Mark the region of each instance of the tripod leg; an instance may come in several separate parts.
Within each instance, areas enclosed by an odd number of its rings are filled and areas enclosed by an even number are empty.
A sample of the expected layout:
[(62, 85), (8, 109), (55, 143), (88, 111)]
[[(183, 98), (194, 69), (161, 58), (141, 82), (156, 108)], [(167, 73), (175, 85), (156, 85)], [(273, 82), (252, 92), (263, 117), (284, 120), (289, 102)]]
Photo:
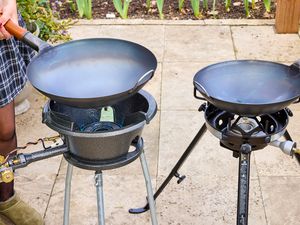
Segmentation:
[[(184, 176), (180, 176), (178, 173), (178, 171), (181, 167), (192, 151), (198, 142), (207, 130), (206, 124), (204, 123), (190, 144), (185, 151), (172, 170), (168, 176), (162, 184), (158, 189), (154, 195), (154, 199), (156, 199), (168, 184), (174, 176), (179, 178), (178, 183), (179, 183), (186, 177)], [(129, 213), (136, 214), (142, 213), (147, 211), (148, 209), (149, 211), (149, 203), (147, 203), (144, 207), (140, 208), (135, 208), (129, 209)]]
[(249, 194), (250, 172), (250, 161), (251, 147), (249, 144), (245, 144), (241, 146), (239, 161), (239, 173), (238, 190), (238, 194), (237, 215), (237, 225), (248, 225), (248, 216)]
[(105, 225), (104, 207), (103, 187), (103, 182), (102, 171), (96, 171), (95, 174), (95, 183), (97, 195), (97, 199), (98, 215), (98, 224), (101, 225)]
[(152, 186), (150, 175), (148, 168), (146, 159), (144, 154), (144, 150), (142, 150), (142, 152), (140, 156), (140, 159), (143, 171), (144, 176), (147, 189), (147, 192), (148, 202), (150, 210), (152, 225), (158, 225), (156, 214), (155, 199), (154, 201)]
[(66, 177), (65, 184), (65, 188), (64, 205), (64, 214), (63, 225), (69, 225), (69, 220), (70, 204), (71, 186), (72, 175), (73, 171), (73, 167), (72, 165), (68, 163)]

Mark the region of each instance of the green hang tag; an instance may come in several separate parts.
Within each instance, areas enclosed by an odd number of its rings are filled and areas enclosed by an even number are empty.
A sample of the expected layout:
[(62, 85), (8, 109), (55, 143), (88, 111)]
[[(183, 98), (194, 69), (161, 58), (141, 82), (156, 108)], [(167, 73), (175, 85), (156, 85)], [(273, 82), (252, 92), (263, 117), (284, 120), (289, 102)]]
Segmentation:
[(100, 122), (114, 122), (115, 120), (114, 113), (114, 109), (111, 107), (104, 107), (101, 109)]

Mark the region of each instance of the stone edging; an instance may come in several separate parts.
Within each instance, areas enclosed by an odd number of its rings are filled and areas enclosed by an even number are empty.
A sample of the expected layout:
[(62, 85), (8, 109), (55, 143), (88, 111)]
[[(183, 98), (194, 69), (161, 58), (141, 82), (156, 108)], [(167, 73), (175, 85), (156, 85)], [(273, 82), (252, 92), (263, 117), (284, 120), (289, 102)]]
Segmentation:
[(133, 19), (95, 19), (91, 20), (81, 19), (77, 21), (75, 25), (211, 25), (216, 26), (221, 25), (242, 26), (240, 25), (251, 26), (261, 26), (266, 25), (273, 26), (275, 23), (275, 19), (262, 19), (258, 20), (254, 19), (218, 19), (196, 20), (155, 20)]

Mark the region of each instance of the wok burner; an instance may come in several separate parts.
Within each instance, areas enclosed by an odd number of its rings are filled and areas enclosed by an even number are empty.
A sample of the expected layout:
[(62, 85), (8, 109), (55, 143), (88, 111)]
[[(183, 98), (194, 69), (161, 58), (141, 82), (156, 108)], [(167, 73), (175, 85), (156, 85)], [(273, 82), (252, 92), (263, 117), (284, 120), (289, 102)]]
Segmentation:
[(144, 144), (142, 137), (142, 131), (145, 125), (150, 122), (155, 115), (157, 110), (157, 106), (155, 100), (148, 92), (141, 90), (136, 94), (111, 106), (92, 108), (79, 108), (67, 105), (51, 100), (46, 103), (43, 110), (43, 123), (60, 134), (63, 141), (63, 145), (36, 152), (29, 154), (19, 154), (5, 162), (5, 166), (1, 161), (0, 168), (0, 174), (7, 171), (24, 167), (33, 162), (58, 155), (63, 154), (68, 163), (65, 184), (64, 215), (63, 224), (68, 225), (69, 219), (71, 188), (73, 166), (88, 170), (95, 170), (95, 183), (97, 196), (98, 214), (98, 219), (99, 225), (105, 225), (102, 170), (119, 168), (128, 164), (139, 158), (141, 163), (145, 181), (150, 209), (151, 219), (152, 225), (157, 225), (156, 211), (152, 188), (151, 180), (143, 148)]
[(277, 112), (272, 114), (268, 114), (254, 117), (245, 117), (233, 114), (217, 108), (211, 104), (207, 104), (205, 112), (205, 118), (207, 127), (210, 132), (216, 137), (220, 140), (220, 144), (224, 147), (236, 152), (240, 152), (240, 146), (246, 143), (250, 145), (252, 150), (257, 150), (262, 149), (272, 142), (280, 138), (285, 133), (286, 129), (289, 119), (288, 119), (290, 111), (286, 109)]
[[(205, 103), (200, 106), (199, 110), (204, 112), (205, 122), (176, 164), (173, 168), (168, 176), (158, 189), (154, 196), (154, 200), (158, 197), (174, 176), (178, 179), (177, 182), (179, 184), (185, 179), (185, 175), (180, 175), (178, 172), (181, 167), (201, 138), (205, 133), (207, 129), (216, 137), (220, 140), (220, 145), (223, 147), (232, 151), (234, 157), (239, 158), (238, 196), (237, 207), (237, 225), (248, 225), (248, 208), (249, 194), (250, 172), (250, 156), (252, 151), (258, 150), (262, 149), (268, 145), (279, 147), (283, 152), (292, 156), (299, 152), (286, 129), (289, 121), (289, 117), (292, 116), (292, 112), (287, 108), (281, 110), (275, 113), (249, 117), (237, 115), (223, 110), (216, 107), (210, 103)], [(143, 208), (130, 209), (130, 213), (143, 213), (149, 209), (149, 204), (146, 204)], [(284, 137), (287, 141), (278, 141), (280, 137)]]

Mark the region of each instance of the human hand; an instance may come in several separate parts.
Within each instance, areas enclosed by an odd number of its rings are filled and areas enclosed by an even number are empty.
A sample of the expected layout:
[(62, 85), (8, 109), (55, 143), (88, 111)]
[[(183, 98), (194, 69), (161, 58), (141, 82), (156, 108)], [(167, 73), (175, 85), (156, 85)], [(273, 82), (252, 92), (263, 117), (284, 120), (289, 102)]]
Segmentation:
[(12, 36), (5, 28), (4, 26), (9, 19), (11, 19), (14, 23), (18, 24), (18, 16), (17, 11), (16, 0), (0, 0), (0, 40), (7, 39), (11, 38)]

